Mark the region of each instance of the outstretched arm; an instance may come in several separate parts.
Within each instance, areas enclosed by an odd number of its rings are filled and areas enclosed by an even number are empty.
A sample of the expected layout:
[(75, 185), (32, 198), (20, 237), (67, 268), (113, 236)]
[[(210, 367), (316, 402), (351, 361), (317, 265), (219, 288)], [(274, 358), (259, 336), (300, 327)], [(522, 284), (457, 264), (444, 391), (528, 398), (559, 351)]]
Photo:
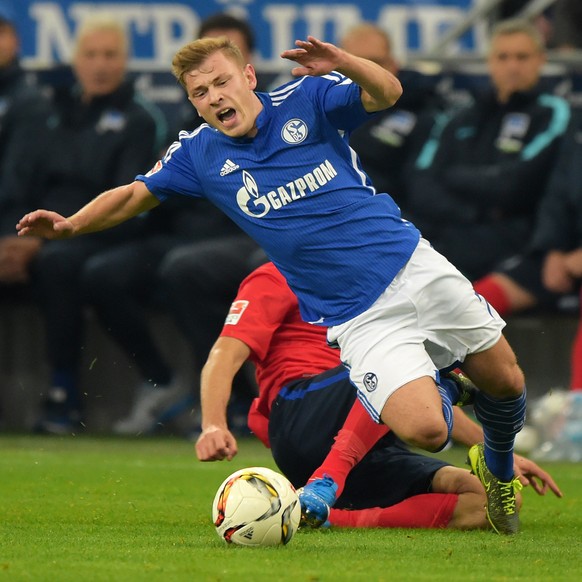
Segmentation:
[(196, 443), (196, 453), (200, 461), (231, 460), (237, 453), (237, 441), (228, 429), (227, 422), (227, 406), (232, 390), (232, 383), (235, 376), (251, 353), (250, 348), (240, 340), (228, 337), (220, 337), (213, 346), (201, 374), (201, 392), (202, 432)]
[(360, 86), (362, 90), (361, 98), (364, 108), (369, 112), (379, 111), (394, 105), (402, 93), (402, 87), (398, 79), (384, 68), (369, 60), (355, 56), (332, 44), (323, 42), (309, 35), (306, 41), (298, 40), (294, 43), (299, 48), (283, 51), (280, 56), (296, 62), (299, 66), (293, 68), (291, 72), (296, 76), (321, 76), (336, 71), (346, 76)]
[(27, 214), (17, 223), (16, 227), (19, 236), (36, 236), (48, 239), (62, 239), (98, 231), (106, 230), (158, 205), (159, 201), (147, 188), (143, 182), (136, 181), (130, 184), (118, 187), (105, 192), (98, 196), (70, 217), (65, 217), (55, 212), (40, 209)]

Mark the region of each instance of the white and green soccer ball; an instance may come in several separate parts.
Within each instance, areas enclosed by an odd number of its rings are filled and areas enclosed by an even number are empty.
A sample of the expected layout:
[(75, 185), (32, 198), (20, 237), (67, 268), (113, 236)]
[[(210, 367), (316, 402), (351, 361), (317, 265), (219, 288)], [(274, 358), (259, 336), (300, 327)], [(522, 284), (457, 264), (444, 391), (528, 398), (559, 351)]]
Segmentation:
[(212, 517), (217, 533), (226, 543), (247, 546), (268, 546), (285, 545), (292, 539), (298, 528), (301, 514), (299, 499), (293, 486), (286, 477), (268, 468), (262, 467), (250, 467), (235, 472), (225, 479), (216, 492), (212, 507)]

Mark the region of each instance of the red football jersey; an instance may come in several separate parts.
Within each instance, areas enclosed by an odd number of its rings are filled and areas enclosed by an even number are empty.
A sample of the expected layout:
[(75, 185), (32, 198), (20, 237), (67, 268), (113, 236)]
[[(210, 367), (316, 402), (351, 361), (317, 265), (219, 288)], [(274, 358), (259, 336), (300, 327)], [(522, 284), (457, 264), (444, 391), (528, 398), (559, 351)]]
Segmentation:
[(251, 350), (250, 360), (255, 364), (259, 396), (254, 402), (249, 415), (249, 427), (268, 447), (267, 425), (272, 401), (282, 387), (294, 380), (315, 375), (340, 365), (339, 350), (331, 349), (326, 342), (326, 328), (309, 324), (302, 320), (299, 312), (298, 301), (281, 274), (272, 263), (267, 263), (255, 270), (242, 282), (225, 322), (221, 335), (238, 339), (246, 344)]

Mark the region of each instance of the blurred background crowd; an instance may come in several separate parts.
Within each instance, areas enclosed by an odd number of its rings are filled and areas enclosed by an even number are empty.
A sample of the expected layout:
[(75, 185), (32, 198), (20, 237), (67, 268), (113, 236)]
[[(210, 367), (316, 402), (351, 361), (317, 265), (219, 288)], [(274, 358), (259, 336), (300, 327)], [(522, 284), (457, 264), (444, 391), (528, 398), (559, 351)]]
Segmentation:
[[(195, 435), (198, 422), (198, 374), (219, 331), (242, 279), (267, 258), (259, 247), (205, 200), (167, 204), (116, 229), (69, 241), (45, 241), (16, 237), (15, 223), (25, 212), (44, 206), (67, 215), (106, 189), (128, 182), (154, 165), (182, 130), (193, 131), (202, 121), (171, 79), (169, 58), (161, 87), (152, 86), (152, 73), (136, 66), (131, 31), (108, 10), (87, 10), (74, 32), (70, 61), (47, 65), (23, 57), (22, 5), (0, 0), (0, 428), (66, 435), (86, 431), (135, 436), (161, 432)], [(379, 192), (388, 192), (431, 243), (473, 281), (476, 289), (508, 320), (507, 333), (521, 331), (522, 341), (512, 340), (530, 383), (530, 396), (537, 399), (528, 448), (536, 446), (545, 457), (582, 460), (582, 327), (579, 322), (582, 263), (582, 3), (578, 0), (486, 0), (469, 2), (461, 16), (436, 39), (430, 50), (398, 55), (393, 35), (377, 21), (346, 21), (335, 39), (307, 29), (355, 54), (373, 60), (400, 77), (405, 92), (396, 106), (373, 118), (351, 136), (350, 143)], [(284, 68), (274, 69), (256, 49), (263, 30), (245, 16), (246, 2), (222, 2), (226, 10), (204, 16), (192, 37), (227, 35), (238, 44), (247, 61), (256, 65), (261, 91), (268, 91), (291, 79)], [(231, 427), (240, 434), (246, 434), (246, 413), (256, 390), (251, 368), (240, 371), (229, 412)], [(479, 50), (463, 51), (463, 38), (473, 29), (484, 38)], [(412, 2), (410, 10), (426, 9)]]

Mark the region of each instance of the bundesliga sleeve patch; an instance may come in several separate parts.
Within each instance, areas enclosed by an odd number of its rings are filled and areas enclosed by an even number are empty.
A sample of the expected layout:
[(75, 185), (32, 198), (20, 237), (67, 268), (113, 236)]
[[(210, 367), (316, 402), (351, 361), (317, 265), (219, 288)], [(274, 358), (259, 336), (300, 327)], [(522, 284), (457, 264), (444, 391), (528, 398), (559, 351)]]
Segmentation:
[(249, 304), (249, 301), (243, 300), (233, 301), (228, 314), (225, 321), (225, 325), (234, 325), (238, 324), (239, 320)]
[(162, 161), (160, 160), (158, 160), (152, 169), (145, 174), (146, 177), (150, 177), (152, 175), (156, 173), (162, 169)]

